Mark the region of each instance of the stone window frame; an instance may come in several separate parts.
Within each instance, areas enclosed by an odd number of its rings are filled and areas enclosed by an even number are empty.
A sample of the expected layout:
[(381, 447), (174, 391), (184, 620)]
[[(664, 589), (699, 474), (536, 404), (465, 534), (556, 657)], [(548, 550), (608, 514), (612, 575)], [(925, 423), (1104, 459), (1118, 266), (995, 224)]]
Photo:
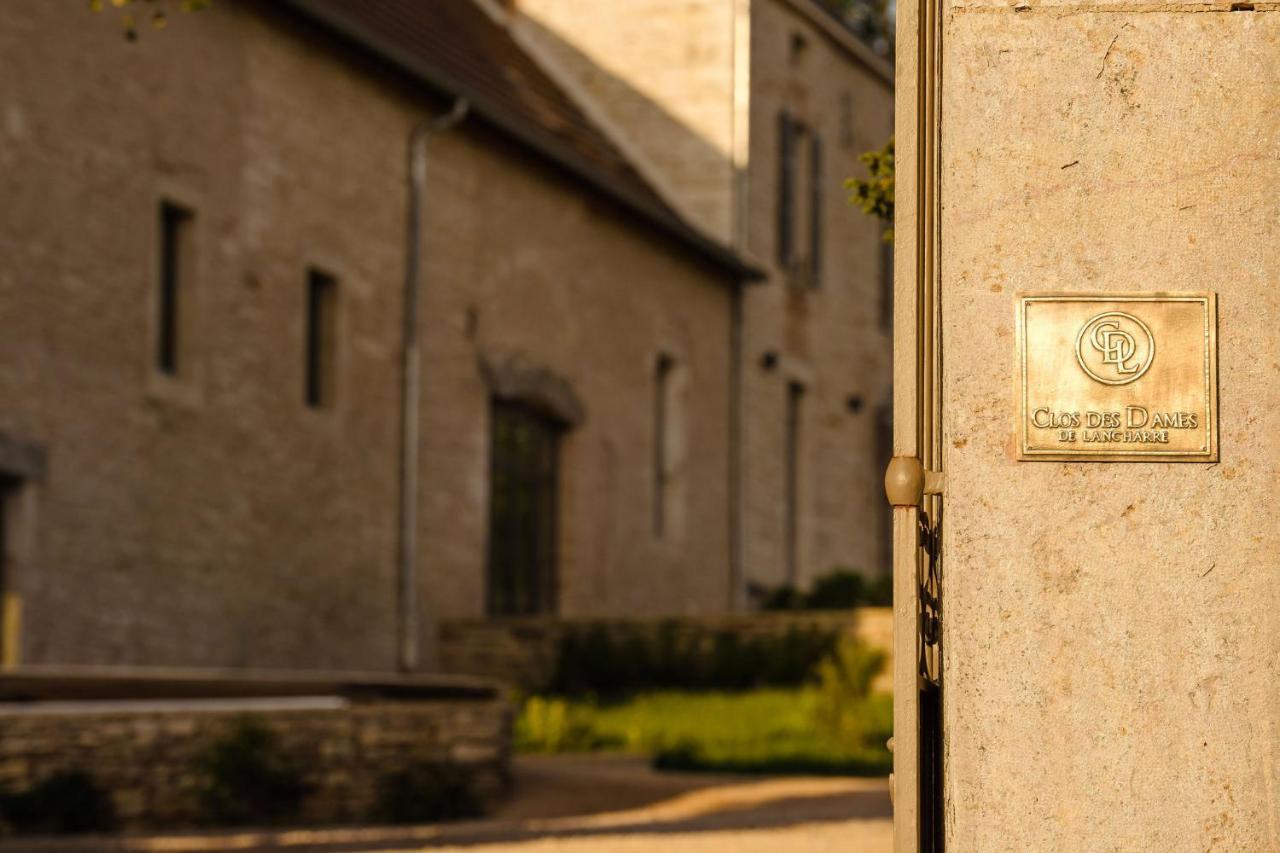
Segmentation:
[[(777, 114), (777, 150), (778, 170), (775, 205), (776, 253), (775, 261), (789, 284), (800, 289), (820, 289), (823, 277), (824, 217), (826, 202), (824, 169), (826, 156), (823, 135), (816, 127), (798, 117), (784, 105)], [(801, 254), (799, 241), (806, 243)]]
[[(486, 402), (487, 417), (492, 418), (494, 403), (515, 403), (541, 415), (558, 427), (556, 455), (557, 476), (561, 478), (556, 495), (553, 574), (554, 596), (553, 612), (558, 612), (561, 605), (563, 570), (566, 560), (564, 520), (569, 516), (565, 506), (567, 496), (563, 481), (569, 458), (568, 440), (574, 429), (586, 422), (587, 410), (569, 379), (551, 368), (536, 362), (519, 353), (489, 353), (481, 353), (478, 359), (479, 372), (488, 390)], [(491, 611), (490, 560), (486, 556), (484, 606), (488, 618), (504, 618)], [(493, 453), (492, 437), (486, 454)], [(486, 465), (492, 465), (492, 457), (487, 457)], [(492, 536), (491, 530), (486, 527), (486, 537)], [(485, 512), (493, 510), (490, 503)], [(492, 468), (489, 473), (491, 489)]]
[[(208, 338), (200, 333), (205, 329), (204, 312), (207, 275), (207, 208), (203, 194), (172, 179), (159, 180), (148, 201), (147, 216), (149, 222), (146, 267), (148, 271), (146, 297), (144, 301), (146, 338), (143, 369), (145, 394), (150, 399), (186, 409), (197, 409), (203, 407)], [(169, 373), (161, 368), (158, 358), (161, 337), (162, 241), (161, 214), (167, 204), (185, 211), (191, 216), (186, 279), (182, 286), (183, 313), (178, 346), (185, 354), (180, 353), (178, 370)]]

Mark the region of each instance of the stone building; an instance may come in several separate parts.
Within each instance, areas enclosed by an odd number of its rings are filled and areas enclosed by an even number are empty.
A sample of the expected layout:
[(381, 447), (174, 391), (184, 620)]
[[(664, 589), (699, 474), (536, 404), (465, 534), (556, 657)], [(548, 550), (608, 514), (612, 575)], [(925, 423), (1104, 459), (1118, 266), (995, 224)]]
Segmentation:
[[(652, 165), (641, 140), (504, 7), (474, 0), (377, 0), (226, 1), (129, 42), (109, 14), (91, 16), (77, 0), (27, 0), (0, 21), (0, 435), (5, 664), (163, 665), (371, 670), (430, 668), (440, 619), (550, 612), (565, 615), (715, 613), (741, 604), (746, 583), (799, 579), (838, 562), (870, 567), (880, 556), (874, 506), (873, 411), (884, 391), (875, 228), (846, 210), (837, 179), (888, 133), (886, 72), (808, 4), (755, 5), (751, 11), (753, 91), (746, 105), (735, 81), (723, 90), (734, 126), (750, 117), (751, 136), (735, 131), (725, 196), (697, 201), (694, 187)], [(827, 152), (822, 172), (790, 158), (793, 257), (781, 265), (773, 246), (777, 111), (786, 102), (794, 151)], [(424, 140), (420, 227), (409, 230), (412, 138)], [(411, 246), (418, 245), (419, 275), (406, 276)], [(862, 130), (862, 108), (885, 124)]]
[(888, 571), (888, 521), (880, 481), (889, 441), (892, 257), (876, 226), (847, 204), (841, 183), (848, 176), (866, 174), (858, 155), (883, 146), (893, 131), (893, 70), (817, 0), (634, 0), (610, 5), (588, 0), (509, 0), (513, 31), (617, 139), (635, 164), (690, 220), (765, 265), (768, 282), (743, 294), (742, 509), (739, 573), (743, 590), (786, 582), (801, 585), (838, 566), (874, 575)]

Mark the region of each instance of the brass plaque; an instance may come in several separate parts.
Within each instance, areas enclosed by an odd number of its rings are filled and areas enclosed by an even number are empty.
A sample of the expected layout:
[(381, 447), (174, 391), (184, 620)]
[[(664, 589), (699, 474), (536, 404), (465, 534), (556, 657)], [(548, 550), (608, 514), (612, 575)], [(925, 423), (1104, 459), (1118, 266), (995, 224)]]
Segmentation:
[(1020, 376), (1018, 424), (1019, 459), (1067, 461), (1218, 461), (1216, 330), (1216, 299), (1214, 293), (1097, 293), (1031, 292), (1018, 294), (1016, 324)]

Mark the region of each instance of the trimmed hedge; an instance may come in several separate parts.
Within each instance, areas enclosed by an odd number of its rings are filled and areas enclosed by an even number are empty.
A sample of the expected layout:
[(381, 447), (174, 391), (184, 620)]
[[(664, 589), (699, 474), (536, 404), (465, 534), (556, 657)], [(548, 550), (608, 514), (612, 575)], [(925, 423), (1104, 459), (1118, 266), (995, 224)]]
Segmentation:
[(791, 626), (784, 634), (744, 637), (733, 631), (699, 632), (684, 629), (678, 619), (662, 623), (656, 633), (627, 626), (593, 625), (568, 631), (559, 644), (556, 668), (550, 692), (563, 695), (598, 694), (607, 695), (653, 689), (742, 690), (758, 687), (800, 685), (810, 678), (818, 664), (833, 652), (839, 639), (836, 631), (814, 627)]

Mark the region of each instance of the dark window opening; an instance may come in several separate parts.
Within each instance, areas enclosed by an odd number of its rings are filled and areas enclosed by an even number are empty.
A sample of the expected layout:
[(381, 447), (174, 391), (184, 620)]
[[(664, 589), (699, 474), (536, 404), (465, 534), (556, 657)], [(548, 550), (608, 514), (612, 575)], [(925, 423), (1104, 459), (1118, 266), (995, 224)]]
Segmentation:
[(337, 298), (338, 283), (334, 277), (312, 269), (307, 276), (305, 348), (305, 398), (307, 405), (316, 408), (328, 406), (333, 402), (336, 370)]
[(854, 105), (852, 95), (845, 91), (840, 98), (840, 145), (846, 148), (853, 146), (855, 139), (854, 116)]
[(497, 400), (492, 405), (490, 523), (488, 547), (488, 612), (492, 615), (520, 615), (551, 614), (557, 610), (558, 590), (557, 560), (559, 447), (561, 424), (525, 404)]
[(776, 208), (777, 222), (777, 262), (792, 284), (815, 288), (820, 284), (823, 249), (823, 212), (825, 201), (824, 149), (821, 136), (783, 110), (779, 114), (779, 167)]
[(822, 138), (814, 132), (810, 137), (809, 164), (810, 168), (809, 185), (809, 199), (810, 205), (808, 226), (809, 232), (808, 285), (815, 288), (819, 286), (821, 281), (822, 247), (822, 231), (824, 195), (823, 153)]
[(8, 625), (9, 611), (8, 604), (12, 587), (11, 571), (12, 567), (10, 530), (13, 519), (13, 504), (19, 492), (21, 480), (0, 473), (0, 660), (8, 664), (14, 662), (16, 650), (9, 647), (13, 626)]
[(669, 473), (669, 441), (668, 426), (670, 411), (670, 389), (674, 360), (666, 355), (660, 355), (656, 361), (654, 378), (653, 471), (653, 536), (662, 539), (666, 531), (666, 501)]
[(190, 260), (191, 227), (194, 217), (190, 211), (169, 202), (162, 202), (160, 208), (159, 275), (157, 357), (157, 368), (164, 373), (174, 375), (178, 373), (181, 317), (181, 308)]
[(784, 270), (790, 269), (793, 262), (794, 247), (793, 243), (794, 219), (795, 145), (798, 127), (787, 111), (783, 110), (779, 114), (778, 120), (779, 146), (779, 170), (777, 200), (777, 261)]
[(793, 382), (788, 384), (785, 416), (784, 501), (785, 510), (784, 535), (786, 582), (793, 586), (798, 582), (799, 556), (798, 552), (799, 542), (801, 439), (801, 422), (804, 387), (799, 383)]
[(799, 65), (807, 54), (808, 44), (807, 38), (801, 32), (791, 32), (789, 40), (789, 45), (788, 56), (790, 64), (794, 67)]

